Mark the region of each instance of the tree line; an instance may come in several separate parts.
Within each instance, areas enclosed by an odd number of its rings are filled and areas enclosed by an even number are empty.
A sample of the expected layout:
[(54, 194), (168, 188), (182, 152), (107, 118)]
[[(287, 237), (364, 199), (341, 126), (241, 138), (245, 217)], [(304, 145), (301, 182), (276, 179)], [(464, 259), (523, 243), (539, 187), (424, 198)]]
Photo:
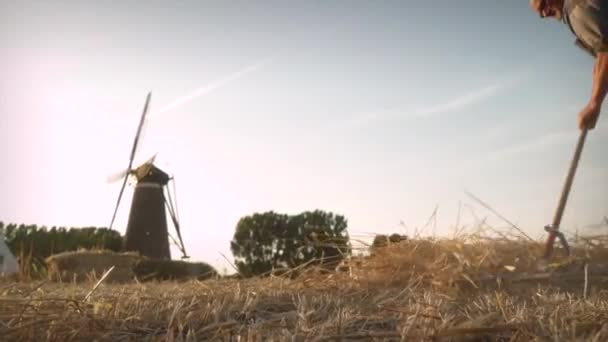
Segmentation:
[(114, 251), (120, 251), (122, 247), (122, 237), (119, 232), (105, 228), (90, 227), (78, 228), (54, 227), (48, 228), (44, 226), (17, 224), (12, 223), (6, 224), (0, 221), (0, 232), (4, 236), (6, 243), (11, 251), (16, 257), (26, 256), (33, 258), (36, 262), (41, 262), (48, 257), (54, 254), (82, 249), (106, 249)]
[[(344, 216), (320, 210), (314, 210), (291, 215), (271, 211), (244, 216), (237, 222), (230, 246), (239, 275), (248, 277), (267, 274), (272, 271), (293, 269), (302, 266), (314, 265), (326, 268), (333, 268), (352, 252), (347, 229), (347, 221)], [(80, 228), (50, 227), (20, 224), (5, 224), (0, 221), (0, 231), (5, 238), (8, 246), (15, 256), (28, 256), (40, 263), (51, 255), (81, 249), (105, 249), (118, 252), (122, 250), (123, 237), (119, 232), (106, 228), (88, 227)]]

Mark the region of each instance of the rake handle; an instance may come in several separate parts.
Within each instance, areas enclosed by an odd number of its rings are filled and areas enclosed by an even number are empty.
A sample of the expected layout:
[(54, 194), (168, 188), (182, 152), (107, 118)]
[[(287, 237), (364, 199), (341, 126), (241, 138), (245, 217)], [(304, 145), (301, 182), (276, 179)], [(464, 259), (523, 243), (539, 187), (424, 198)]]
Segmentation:
[[(587, 134), (588, 129), (584, 128), (581, 131), (572, 161), (571, 162), (569, 170), (561, 195), (551, 228), (554, 230), (550, 233), (546, 242), (545, 251), (545, 258), (550, 258), (552, 254), (554, 242), (557, 236), (557, 232), (559, 229), (567, 201), (578, 165)], [(562, 241), (563, 244), (566, 241)]]

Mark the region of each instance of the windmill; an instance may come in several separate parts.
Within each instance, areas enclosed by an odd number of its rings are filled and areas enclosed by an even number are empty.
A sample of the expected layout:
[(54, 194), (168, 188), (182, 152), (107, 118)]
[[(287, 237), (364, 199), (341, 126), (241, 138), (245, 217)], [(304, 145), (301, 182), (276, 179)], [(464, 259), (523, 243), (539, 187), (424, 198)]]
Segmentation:
[[(168, 186), (171, 181), (175, 192), (175, 183), (174, 178), (154, 165), (155, 155), (136, 168), (132, 168), (141, 133), (146, 117), (151, 96), (152, 93), (148, 93), (143, 111), (134, 140), (127, 169), (107, 179), (111, 182), (123, 179), (122, 185), (109, 228), (112, 228), (128, 178), (134, 179), (135, 185), (123, 246), (123, 251), (133, 251), (152, 259), (163, 259), (170, 260), (169, 237), (179, 247), (183, 259), (188, 258), (181, 235), (179, 223)], [(169, 234), (165, 207), (169, 213), (171, 220), (177, 233), (179, 243)]]

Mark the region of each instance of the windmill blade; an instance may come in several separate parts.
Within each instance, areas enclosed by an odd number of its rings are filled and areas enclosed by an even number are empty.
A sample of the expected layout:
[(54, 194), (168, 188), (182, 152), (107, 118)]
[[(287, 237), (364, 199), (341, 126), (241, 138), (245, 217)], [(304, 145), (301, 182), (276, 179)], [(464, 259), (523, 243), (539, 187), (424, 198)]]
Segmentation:
[(120, 201), (126, 185), (127, 180), (127, 176), (125, 176), (124, 179), (119, 195), (115, 208), (111, 222), (109, 228), (111, 230), (119, 207)]
[(129, 172), (132, 168), (133, 161), (137, 147), (138, 142), (142, 127), (145, 120), (145, 117), (147, 113), (150, 100), (151, 96), (151, 92), (149, 92), (147, 96), (143, 111), (138, 127), (134, 141), (130, 156), (129, 164), (127, 168), (127, 172), (124, 177), (123, 183), (118, 197), (113, 216), (110, 224), (109, 229), (113, 229), (112, 228), (120, 203), (127, 181)]
[(142, 129), (148, 109), (149, 101), (150, 103), (151, 93), (149, 92), (147, 96), (144, 108), (138, 127), (136, 134), (131, 152), (129, 164), (128, 168), (130, 171), (134, 159)]
[(145, 118), (143, 118), (143, 116), (138, 130), (136, 146), (134, 142), (134, 145), (132, 153), (134, 160), (136, 159), (135, 156), (139, 154), (141, 150), (142, 146), (142, 143), (145, 141), (147, 133), (148, 120), (148, 116), (147, 113)]
[[(113, 183), (124, 178), (125, 177), (129, 174), (134, 172), (134, 170), (126, 169), (119, 172), (114, 173), (110, 175), (106, 178), (107, 183)], [(149, 164), (153, 164), (158, 153), (155, 153), (154, 155), (142, 164), (143, 165)]]
[(147, 160), (144, 164), (153, 164), (156, 158), (158, 153), (155, 153), (152, 157)]
[(119, 180), (125, 178), (123, 177), (127, 176), (130, 171), (129, 169), (126, 169), (119, 172), (117, 172), (108, 176), (106, 180), (107, 183), (113, 183)]

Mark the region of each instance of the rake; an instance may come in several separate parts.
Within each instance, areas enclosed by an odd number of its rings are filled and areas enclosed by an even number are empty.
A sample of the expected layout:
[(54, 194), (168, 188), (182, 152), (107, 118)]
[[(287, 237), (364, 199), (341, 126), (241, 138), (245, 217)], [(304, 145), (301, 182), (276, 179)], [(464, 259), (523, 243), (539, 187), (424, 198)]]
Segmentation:
[(571, 162), (568, 174), (565, 182), (554, 218), (552, 224), (545, 227), (545, 229), (549, 234), (549, 235), (546, 241), (544, 257), (545, 259), (549, 259), (553, 256), (554, 243), (557, 237), (565, 250), (565, 251), (568, 256), (570, 255), (570, 249), (567, 241), (563, 233), (559, 231), (559, 229), (567, 201), (573, 182), (574, 176), (576, 172), (587, 135), (588, 129), (584, 128), (581, 131), (576, 147), (574, 156)]

